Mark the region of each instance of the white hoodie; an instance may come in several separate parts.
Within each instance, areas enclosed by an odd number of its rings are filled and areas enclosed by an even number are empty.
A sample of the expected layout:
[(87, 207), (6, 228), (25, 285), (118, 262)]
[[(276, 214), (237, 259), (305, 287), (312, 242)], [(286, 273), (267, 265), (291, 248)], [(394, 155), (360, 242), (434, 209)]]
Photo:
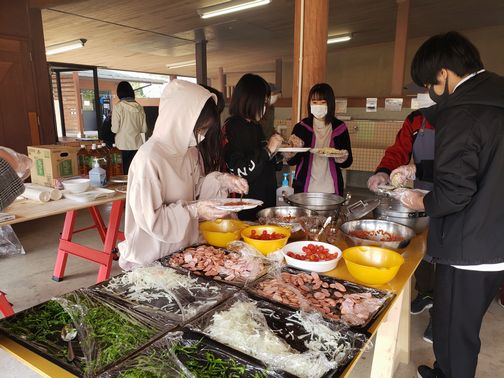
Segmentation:
[(160, 100), (159, 114), (152, 137), (139, 149), (133, 160), (129, 170), (125, 225), (125, 242), (119, 244), (120, 254), (119, 264), (124, 269), (131, 269), (136, 266), (146, 265), (173, 252), (199, 242), (198, 219), (194, 205), (187, 207), (187, 202), (199, 199), (222, 198), (227, 196), (227, 191), (221, 189), (217, 178), (222, 173), (214, 172), (203, 178), (203, 168), (199, 162), (199, 155), (194, 147), (190, 147), (194, 127), (204, 105), (209, 98), (216, 100), (215, 96), (201, 86), (180, 80), (173, 80), (165, 87)]

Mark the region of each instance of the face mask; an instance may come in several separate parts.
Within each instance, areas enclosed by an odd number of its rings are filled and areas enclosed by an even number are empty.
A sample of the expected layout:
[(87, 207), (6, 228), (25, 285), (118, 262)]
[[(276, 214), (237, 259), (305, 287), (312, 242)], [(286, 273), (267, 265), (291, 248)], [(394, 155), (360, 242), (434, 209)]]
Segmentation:
[(264, 105), (263, 110), (261, 115), (260, 113), (256, 120), (258, 123), (261, 120), (266, 112), (266, 105)]
[(327, 105), (317, 105), (314, 104), (310, 105), (310, 110), (314, 117), (318, 119), (323, 119), (327, 114), (328, 109)]
[(279, 97), (279, 94), (273, 94), (275, 95), (271, 95), (270, 100), (270, 105), (271, 105), (275, 104)]
[(430, 86), (429, 91), (429, 96), (431, 100), (439, 104), (440, 103), (444, 102), (449, 96), (450, 95), (448, 87), (448, 78), (447, 76), (445, 83), (444, 91), (443, 91), (442, 95), (437, 95), (434, 90), (434, 86), (432, 85)]

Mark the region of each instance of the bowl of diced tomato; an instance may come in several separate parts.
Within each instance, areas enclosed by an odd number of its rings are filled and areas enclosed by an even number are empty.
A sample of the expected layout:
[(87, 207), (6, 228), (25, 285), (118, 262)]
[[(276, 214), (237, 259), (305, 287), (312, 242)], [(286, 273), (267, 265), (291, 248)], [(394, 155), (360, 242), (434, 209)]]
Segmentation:
[(326, 272), (334, 269), (336, 266), (342, 255), (342, 251), (337, 247), (331, 244), (321, 242), (309, 241), (300, 241), (298, 242), (290, 243), (285, 246), (282, 251), (285, 259), (288, 265), (302, 270), (318, 272)]
[(258, 225), (256, 226), (251, 226), (246, 228), (241, 231), (241, 235), (244, 241), (254, 247), (260, 252), (266, 255), (272, 252), (282, 249), (286, 244), (291, 233), (290, 229), (274, 225)]

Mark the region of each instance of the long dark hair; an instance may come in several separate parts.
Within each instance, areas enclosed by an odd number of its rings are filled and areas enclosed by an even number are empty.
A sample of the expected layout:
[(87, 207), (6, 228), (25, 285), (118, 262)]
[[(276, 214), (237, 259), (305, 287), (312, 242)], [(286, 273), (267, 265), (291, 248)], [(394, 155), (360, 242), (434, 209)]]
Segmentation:
[(309, 93), (307, 104), (307, 110), (310, 117), (313, 118), (313, 114), (311, 114), (311, 110), (310, 106), (312, 100), (326, 100), (328, 109), (327, 113), (325, 117), (325, 124), (331, 124), (335, 115), (335, 96), (332, 88), (329, 84), (325, 83), (319, 83), (314, 85), (311, 89)]
[(209, 98), (206, 102), (197, 120), (193, 131), (196, 137), (199, 131), (207, 130), (203, 141), (197, 145), (197, 147), (203, 161), (205, 175), (214, 171), (218, 171), (221, 165), (221, 135), (220, 118), (216, 104), (213, 98)]
[(231, 116), (238, 115), (250, 120), (256, 122), (258, 116), (264, 116), (264, 106), (269, 104), (269, 101), (271, 92), (270, 87), (266, 81), (261, 77), (257, 75), (248, 73), (242, 76), (235, 87), (230, 101), (229, 112)]
[(135, 99), (135, 94), (133, 89), (130, 83), (126, 81), (122, 81), (118, 84), (116, 92), (119, 99), (130, 98)]

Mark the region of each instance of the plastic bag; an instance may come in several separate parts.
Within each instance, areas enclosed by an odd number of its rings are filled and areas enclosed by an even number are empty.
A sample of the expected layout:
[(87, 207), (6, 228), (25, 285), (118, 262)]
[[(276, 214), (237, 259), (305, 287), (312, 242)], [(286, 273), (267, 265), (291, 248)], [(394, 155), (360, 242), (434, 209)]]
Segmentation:
[(79, 344), (83, 357), (83, 377), (93, 377), (105, 368), (139, 349), (152, 339), (161, 330), (152, 324), (151, 320), (131, 310), (126, 306), (110, 302), (101, 297), (91, 290), (87, 289), (79, 289), (60, 297), (54, 298), (65, 310), (69, 314), (78, 333)]
[(25, 251), (13, 229), (9, 224), (4, 226), (0, 226), (0, 257), (5, 256), (9, 256), (19, 254), (25, 254)]
[(233, 242), (228, 245), (227, 249), (220, 248), (204, 245), (189, 247), (181, 251), (160, 259), (162, 265), (181, 269), (210, 278), (239, 286), (245, 286), (250, 282), (267, 273), (269, 261), (252, 247), (242, 242)]
[(255, 294), (273, 301), (278, 302), (296, 309), (301, 309), (305, 311), (315, 311), (320, 313), (329, 320), (342, 322), (355, 327), (365, 327), (389, 301), (393, 297), (392, 293), (378, 290), (312, 272), (305, 272), (290, 268), (284, 268), (280, 271), (274, 272), (256, 282), (248, 290)]
[(262, 300), (254, 300), (241, 291), (231, 299), (189, 325), (192, 328), (204, 333), (213, 339), (260, 360), (271, 369), (285, 371), (296, 376), (306, 378), (316, 378), (321, 377), (330, 372), (334, 373), (350, 361), (366, 342), (366, 336), (349, 330), (346, 326), (325, 321), (319, 314), (286, 309)]
[(121, 302), (126, 304), (131, 308), (147, 316), (161, 328), (168, 330), (188, 321), (204, 312), (233, 295), (239, 289), (232, 286), (225, 285), (215, 281), (211, 281), (163, 266), (159, 262), (147, 267), (140, 267), (112, 278), (104, 283), (96, 285), (94, 289)]
[(7, 147), (0, 146), (0, 150), (4, 153), (2, 155), (16, 172), (20, 179), (24, 181), (26, 179), (30, 176), (31, 167), (33, 163), (31, 159), (27, 156), (19, 153)]

